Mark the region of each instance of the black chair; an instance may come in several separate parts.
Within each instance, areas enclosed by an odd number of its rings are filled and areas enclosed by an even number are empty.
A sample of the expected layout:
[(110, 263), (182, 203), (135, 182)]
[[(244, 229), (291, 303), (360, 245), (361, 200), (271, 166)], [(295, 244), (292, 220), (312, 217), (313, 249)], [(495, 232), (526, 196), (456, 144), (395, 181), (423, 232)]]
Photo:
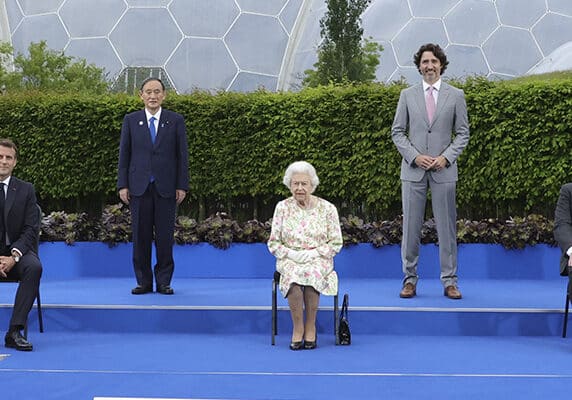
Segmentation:
[[(275, 346), (275, 337), (278, 333), (277, 303), (277, 292), (281, 274), (277, 271), (275, 271), (273, 276), (272, 285), (272, 337), (271, 344)], [(333, 313), (334, 325), (335, 345), (339, 345), (338, 328), (338, 296), (337, 293), (334, 297), (334, 309)]]
[(570, 296), (569, 292), (567, 292), (566, 299), (565, 310), (564, 315), (563, 328), (562, 337), (566, 339), (567, 329), (568, 317), (570, 301)]
[[(40, 291), (38, 287), (38, 291), (36, 295), (36, 301), (38, 318), (39, 328), (40, 333), (44, 333), (42, 310), (41, 306)], [(39, 254), (39, 236), (41, 225), (42, 211), (39, 205), (37, 206), (39, 217), (38, 221), (39, 225), (38, 230), (38, 235), (35, 247), (36, 254)], [(0, 278), (0, 283), (19, 283), (19, 280), (15, 279), (5, 278)], [(27, 338), (28, 324), (26, 323), (24, 330), (24, 337)]]

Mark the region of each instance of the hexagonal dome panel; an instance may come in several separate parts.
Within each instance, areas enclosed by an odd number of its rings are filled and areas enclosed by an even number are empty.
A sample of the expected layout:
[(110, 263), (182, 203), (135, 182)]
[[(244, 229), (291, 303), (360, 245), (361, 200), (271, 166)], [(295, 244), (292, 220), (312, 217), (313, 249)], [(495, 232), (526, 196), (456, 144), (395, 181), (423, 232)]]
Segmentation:
[(264, 75), (255, 74), (244, 72), (240, 72), (234, 81), (229, 89), (233, 91), (246, 92), (250, 92), (260, 90), (275, 91), (277, 87), (278, 78)]
[(423, 43), (436, 43), (444, 47), (448, 41), (442, 21), (435, 19), (414, 19), (397, 35), (393, 42), (394, 47), (397, 55), (397, 61), (400, 66), (414, 66), (413, 59), (413, 55)]
[[(521, 0), (497, 0), (496, 4), (501, 23), (507, 25), (526, 28), (530, 28), (536, 21), (546, 13), (546, 5), (545, 0), (528, 0), (525, 6)], [(518, 13), (514, 11), (518, 9)]]
[[(125, 10), (126, 6), (123, 0), (99, 0), (97, 2), (86, 2), (83, 0), (67, 0), (60, 11), (60, 15), (69, 31), (71, 37), (81, 37), (104, 36), (108, 34)], [(82, 12), (78, 13), (79, 8)]]
[(277, 18), (249, 14), (242, 14), (230, 30), (225, 39), (229, 47), (241, 70), (271, 75), (279, 75), (285, 50), (288, 43), (288, 37)]
[(53, 14), (47, 14), (38, 16), (25, 17), (14, 33), (12, 39), (13, 46), (16, 53), (27, 54), (29, 46), (31, 42), (37, 43), (44, 40), (50, 49), (57, 50), (63, 49), (66, 45), (69, 39), (68, 35), (57, 15)]
[(427, 0), (409, 0), (414, 17), (427, 17), (440, 18), (444, 16), (454, 5), (458, 3), (458, 0), (431, 0), (429, 8)]
[(446, 28), (452, 43), (461, 44), (480, 45), (494, 30), (498, 25), (497, 17), (495, 7), (493, 3), (480, 0), (462, 0), (444, 19)]
[(286, 29), (289, 34), (291, 33), (294, 26), (300, 10), (303, 0), (290, 0), (280, 13), (279, 17)]
[(90, 39), (72, 39), (65, 50), (65, 55), (86, 59), (87, 63), (92, 63), (101, 68), (104, 68), (107, 75), (108, 79), (113, 79), (121, 72), (122, 68), (121, 62), (115, 53), (109, 41), (104, 38), (94, 38)]
[(493, 72), (515, 76), (524, 74), (542, 59), (540, 52), (537, 47), (532, 36), (528, 31), (520, 29), (507, 27), (500, 27), (483, 46), (484, 53), (488, 60)]
[(542, 50), (545, 54), (549, 54), (563, 44), (569, 41), (572, 37), (572, 17), (563, 16), (555, 14), (549, 13), (544, 16), (532, 30)]
[(179, 92), (190, 92), (197, 89), (207, 89), (226, 90), (232, 81), (237, 72), (237, 68), (235, 65), (222, 40), (205, 39), (195, 38), (187, 38), (182, 42), (166, 65), (167, 72), (172, 79), (175, 86)]
[(250, 12), (276, 16), (281, 10), (287, 2), (287, 0), (266, 0), (262, 1), (258, 0), (237, 0), (240, 7), (241, 11), (246, 12)]
[(572, 2), (571, 2), (567, 0), (547, 0), (548, 10), (552, 12), (555, 12), (564, 14), (568, 16), (572, 16)]
[(571, 41), (561, 46), (553, 52), (551, 53), (541, 62), (529, 71), (528, 74), (538, 74), (556, 71), (572, 70), (572, 41)]
[(391, 40), (399, 31), (412, 17), (407, 2), (398, 0), (390, 1), (376, 1), (371, 4), (362, 16), (362, 25), (367, 36), (371, 36), (375, 40)]
[(63, 2), (65, 0), (44, 0), (40, 1), (36, 0), (19, 0), (19, 3), (25, 15), (41, 14), (53, 12), (56, 12)]
[(167, 9), (131, 8), (124, 15), (110, 34), (110, 38), (124, 64), (131, 66), (159, 66), (164, 64), (183, 36), (176, 26)]
[(383, 82), (387, 82), (395, 71), (398, 66), (396, 61), (394, 51), (391, 42), (383, 41), (378, 43), (383, 46), (383, 50), (380, 54), (380, 63), (377, 67), (376, 72), (376, 80)]
[(239, 10), (234, 0), (210, 0), (206, 2), (203, 0), (173, 0), (169, 8), (178, 24), (185, 35), (192, 36), (209, 37), (222, 38), (239, 14)]
[(446, 52), (449, 63), (445, 72), (446, 76), (450, 78), (461, 78), (465, 76), (476, 75), (482, 75), (486, 76), (489, 72), (489, 68), (487, 64), (483, 53), (479, 47), (458, 45), (452, 45), (446, 48)]
[(10, 33), (13, 33), (17, 26), (24, 17), (17, 3), (17, 0), (6, 0), (5, 2), (6, 12), (10, 29)]

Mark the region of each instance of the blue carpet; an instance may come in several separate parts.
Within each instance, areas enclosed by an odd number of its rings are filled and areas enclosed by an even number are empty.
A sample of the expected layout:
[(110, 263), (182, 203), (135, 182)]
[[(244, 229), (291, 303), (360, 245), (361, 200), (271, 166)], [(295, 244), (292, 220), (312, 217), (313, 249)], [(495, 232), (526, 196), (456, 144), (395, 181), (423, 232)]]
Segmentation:
[(566, 394), (572, 382), (572, 342), (557, 338), (511, 337), (439, 337), (375, 335), (361, 335), (349, 346), (334, 346), (332, 338), (320, 337), (317, 350), (293, 352), (288, 349), (288, 335), (279, 336), (277, 346), (269, 346), (267, 335), (212, 335), (104, 334), (47, 332), (42, 335), (35, 335), (36, 350), (26, 355), (9, 350), (1, 352), (10, 355), (0, 363), (3, 399), (75, 400), (104, 396), (230, 399), (391, 399), (405, 398), (434, 399), (442, 396), (463, 399), (503, 399), (508, 398), (537, 399)]

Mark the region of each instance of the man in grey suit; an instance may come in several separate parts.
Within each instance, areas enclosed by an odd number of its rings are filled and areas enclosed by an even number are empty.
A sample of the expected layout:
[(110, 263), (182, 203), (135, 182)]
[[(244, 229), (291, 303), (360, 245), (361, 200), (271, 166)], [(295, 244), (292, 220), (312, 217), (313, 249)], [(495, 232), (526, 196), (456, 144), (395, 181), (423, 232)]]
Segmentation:
[(554, 237), (562, 251), (562, 255), (560, 265), (560, 275), (569, 277), (568, 293), (571, 294), (572, 290), (572, 183), (567, 183), (561, 187), (559, 198), (556, 205), (555, 216)]
[(436, 223), (439, 243), (439, 254), (441, 270), (440, 278), (444, 288), (444, 295), (452, 299), (461, 299), (462, 296), (457, 286), (456, 202), (455, 195), (458, 174), (457, 159), (469, 141), (469, 127), (464, 92), (440, 80), (448, 64), (446, 55), (439, 45), (429, 43), (422, 46), (414, 56), (414, 62), (423, 78), (422, 83), (403, 90), (400, 96), (392, 128), (392, 139), (403, 158), (401, 168), (403, 219), (403, 231), (401, 252), (404, 276), (403, 287), (400, 293), (401, 298), (411, 298), (415, 296), (418, 278), (417, 271), (421, 230), (424, 219), (428, 187), (431, 191), (432, 208)]

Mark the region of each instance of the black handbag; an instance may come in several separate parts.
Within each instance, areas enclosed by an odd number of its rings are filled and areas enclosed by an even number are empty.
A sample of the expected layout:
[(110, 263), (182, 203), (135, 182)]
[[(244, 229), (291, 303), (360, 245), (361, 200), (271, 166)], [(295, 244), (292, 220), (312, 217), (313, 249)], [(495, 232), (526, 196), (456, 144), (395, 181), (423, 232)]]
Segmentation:
[(348, 316), (349, 296), (346, 292), (343, 297), (343, 301), (339, 317), (338, 330), (338, 337), (340, 345), (351, 345), (351, 335)]

